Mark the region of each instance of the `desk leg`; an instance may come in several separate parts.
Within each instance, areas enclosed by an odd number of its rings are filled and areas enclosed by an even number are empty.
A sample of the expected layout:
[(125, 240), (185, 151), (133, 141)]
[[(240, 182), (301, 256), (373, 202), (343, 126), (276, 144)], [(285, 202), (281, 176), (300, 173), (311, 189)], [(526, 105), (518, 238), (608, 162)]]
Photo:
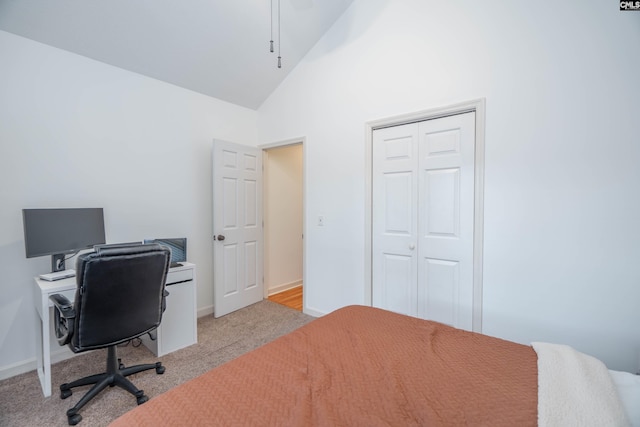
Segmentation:
[(39, 314), (37, 309), (35, 310), (36, 320), (36, 366), (37, 372), (42, 388), (44, 396), (48, 397), (52, 395), (51, 384), (51, 371), (50, 338), (49, 334), (50, 326), (48, 301), (44, 301), (41, 308), (42, 318)]

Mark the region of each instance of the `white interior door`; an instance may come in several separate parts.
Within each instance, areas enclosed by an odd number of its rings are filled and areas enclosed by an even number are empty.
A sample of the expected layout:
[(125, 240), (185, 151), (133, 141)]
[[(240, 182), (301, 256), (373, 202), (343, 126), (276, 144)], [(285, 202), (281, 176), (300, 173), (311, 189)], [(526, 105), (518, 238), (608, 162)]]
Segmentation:
[(373, 163), (372, 262), (372, 302), (374, 306), (471, 330), (473, 320), (474, 260), (474, 187), (475, 113), (471, 112), (404, 125), (374, 130), (372, 156)]
[(473, 258), (474, 214), (474, 169), (475, 113), (466, 113), (422, 122), (419, 127), (419, 183), (418, 288), (418, 317), (430, 319), (472, 331), (473, 311)]
[(372, 302), (374, 306), (417, 317), (417, 255), (416, 246), (417, 242), (418, 176), (417, 166), (418, 160), (418, 123), (377, 130), (373, 133), (373, 223)]
[(260, 149), (222, 141), (213, 141), (213, 179), (214, 287), (214, 317), (219, 317), (262, 300), (264, 292), (263, 287), (262, 197), (262, 154)]

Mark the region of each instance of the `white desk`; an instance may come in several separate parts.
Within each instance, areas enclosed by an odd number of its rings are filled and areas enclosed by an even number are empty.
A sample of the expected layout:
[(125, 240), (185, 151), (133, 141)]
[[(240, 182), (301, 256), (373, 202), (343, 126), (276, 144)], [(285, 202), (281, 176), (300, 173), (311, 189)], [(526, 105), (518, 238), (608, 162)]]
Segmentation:
[[(183, 266), (170, 269), (167, 278), (167, 290), (170, 294), (167, 298), (167, 307), (163, 315), (163, 320), (157, 331), (157, 341), (143, 340), (144, 344), (157, 355), (162, 355), (197, 342), (196, 282), (195, 265), (190, 263), (183, 263)], [(35, 277), (34, 300), (36, 319), (36, 338), (36, 355), (37, 371), (45, 397), (51, 396), (51, 337), (52, 327), (50, 320), (50, 308), (54, 306), (49, 299), (50, 295), (61, 293), (73, 302), (75, 298), (76, 286), (76, 277), (69, 278), (51, 282)]]
[(195, 265), (190, 263), (184, 263), (183, 267), (171, 268), (167, 278), (166, 290), (170, 293), (166, 300), (166, 308), (163, 314), (161, 324), (157, 329), (156, 340), (151, 340), (148, 334), (141, 336), (143, 344), (157, 356), (161, 356), (191, 345), (197, 343), (197, 319), (196, 296), (196, 272)]

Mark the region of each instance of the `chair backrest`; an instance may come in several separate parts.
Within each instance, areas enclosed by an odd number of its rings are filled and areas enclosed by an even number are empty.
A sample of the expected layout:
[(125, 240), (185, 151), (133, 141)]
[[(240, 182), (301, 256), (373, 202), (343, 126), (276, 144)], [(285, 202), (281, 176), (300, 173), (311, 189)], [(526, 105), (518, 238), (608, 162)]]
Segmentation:
[(76, 268), (78, 289), (76, 293), (74, 307), (76, 313), (74, 333), (69, 344), (74, 352), (100, 348), (121, 343), (146, 333), (158, 327), (162, 317), (166, 278), (170, 262), (170, 249), (157, 244), (137, 244), (133, 245), (105, 245), (78, 257)]

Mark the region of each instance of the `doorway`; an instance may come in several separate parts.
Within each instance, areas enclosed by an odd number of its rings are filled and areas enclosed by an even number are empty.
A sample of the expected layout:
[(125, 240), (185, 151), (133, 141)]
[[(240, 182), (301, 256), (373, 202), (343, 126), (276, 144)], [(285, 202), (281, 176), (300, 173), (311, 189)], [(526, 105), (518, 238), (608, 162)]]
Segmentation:
[(303, 304), (303, 279), (304, 249), (303, 238), (304, 231), (303, 212), (304, 200), (303, 141), (298, 141), (263, 147), (264, 225), (264, 297), (277, 301), (276, 295), (294, 294), (298, 300), (292, 304), (302, 310)]

